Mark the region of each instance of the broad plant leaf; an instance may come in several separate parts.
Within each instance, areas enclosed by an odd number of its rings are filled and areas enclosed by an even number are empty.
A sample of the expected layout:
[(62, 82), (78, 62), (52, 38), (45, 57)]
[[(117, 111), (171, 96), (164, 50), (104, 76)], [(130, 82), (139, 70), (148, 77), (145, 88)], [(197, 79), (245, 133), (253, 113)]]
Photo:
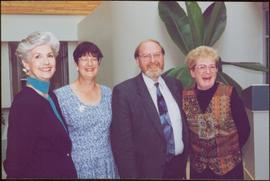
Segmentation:
[(193, 45), (191, 28), (189, 22), (188, 18), (185, 12), (179, 4), (175, 1), (161, 1), (158, 3), (159, 15), (160, 17), (165, 24), (167, 30), (171, 38), (174, 42), (179, 48), (182, 52), (182, 53), (186, 55), (194, 46)]
[(240, 95), (241, 97), (242, 90), (243, 90), (241, 86), (234, 80), (228, 75), (226, 73), (219, 71), (217, 75), (217, 81), (223, 82), (224, 84), (229, 85), (233, 85), (231, 86), (235, 87), (236, 90), (239, 96)]
[[(171, 38), (174, 42), (177, 45), (184, 55), (187, 55), (189, 51), (198, 46), (203, 45), (209, 46), (213, 46), (215, 43), (221, 36), (225, 29), (226, 25), (227, 18), (226, 11), (226, 7), (224, 2), (214, 2), (202, 13), (200, 8), (196, 2), (187, 2), (185, 3), (187, 11), (187, 15), (179, 4), (175, 1), (161, 1), (158, 5), (159, 11), (159, 15), (165, 24), (169, 34)], [(217, 80), (222, 82), (226, 84), (230, 84), (236, 88), (238, 94), (241, 96), (242, 89), (240, 85), (228, 75), (222, 71), (222, 65), (232, 65), (253, 70), (266, 72), (270, 71), (267, 68), (259, 63), (253, 62), (230, 62), (220, 61), (219, 71), (217, 75)], [(192, 78), (186, 65), (180, 65), (165, 72), (167, 75), (175, 77), (180, 80), (185, 88), (192, 86), (194, 82)]]
[(229, 62), (221, 61), (221, 64), (226, 65), (232, 65), (237, 66), (243, 68), (254, 70), (256, 71), (269, 72), (268, 68), (261, 64), (256, 62)]
[(184, 88), (188, 88), (192, 86), (194, 82), (190, 74), (187, 66), (177, 66), (177, 67), (170, 69), (164, 73), (166, 74), (166, 75), (174, 77), (181, 81), (182, 84)]
[[(187, 66), (178, 66), (176, 67), (168, 70), (163, 74), (174, 77), (180, 80), (184, 88), (190, 88), (194, 83), (194, 81), (190, 74)], [(242, 90), (243, 90), (241, 86), (234, 80), (228, 75), (226, 73), (219, 71), (217, 74), (217, 81), (223, 82), (224, 84), (228, 85), (232, 85), (236, 90), (239, 96), (241, 96)]]
[(203, 45), (204, 29), (204, 20), (201, 9), (196, 1), (186, 1), (185, 3), (188, 17), (191, 28), (193, 44), (193, 48), (192, 49), (197, 47), (201, 45)]
[(205, 10), (203, 14), (205, 26), (204, 24), (204, 45), (211, 46), (213, 46), (216, 41), (220, 38), (225, 29), (226, 25), (227, 16), (226, 15), (226, 8), (225, 3), (221, 1), (222, 2), (217, 2), (213, 3)]

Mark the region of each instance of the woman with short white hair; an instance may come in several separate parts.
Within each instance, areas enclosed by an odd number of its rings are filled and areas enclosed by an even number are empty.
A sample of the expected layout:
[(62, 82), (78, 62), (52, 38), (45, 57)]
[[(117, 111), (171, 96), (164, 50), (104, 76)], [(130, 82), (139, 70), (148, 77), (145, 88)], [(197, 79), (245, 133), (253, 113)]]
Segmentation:
[(50, 88), (50, 80), (54, 74), (56, 69), (56, 59), (59, 49), (59, 42), (55, 36), (49, 32), (34, 32), (20, 42), (16, 51), (16, 55), (23, 65), (23, 69), (27, 76), (26, 84), (18, 94), (14, 98), (9, 114), (9, 123), (7, 139), (7, 156), (4, 162), (4, 167), (8, 178), (77, 178), (76, 171), (71, 156), (71, 149), (72, 145), (69, 136), (67, 127), (55, 95)]

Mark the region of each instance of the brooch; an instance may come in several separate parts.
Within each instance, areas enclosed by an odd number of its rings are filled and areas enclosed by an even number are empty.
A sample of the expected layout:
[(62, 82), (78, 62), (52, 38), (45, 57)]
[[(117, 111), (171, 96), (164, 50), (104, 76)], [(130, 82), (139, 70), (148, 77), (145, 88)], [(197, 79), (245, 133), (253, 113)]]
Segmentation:
[(79, 107), (79, 112), (83, 112), (85, 110), (85, 106), (81, 105)]

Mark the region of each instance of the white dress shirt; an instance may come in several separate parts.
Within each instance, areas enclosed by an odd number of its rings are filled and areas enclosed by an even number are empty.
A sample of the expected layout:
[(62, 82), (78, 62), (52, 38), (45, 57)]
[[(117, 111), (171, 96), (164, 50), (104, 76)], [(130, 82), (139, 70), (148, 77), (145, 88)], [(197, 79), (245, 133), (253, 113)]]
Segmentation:
[[(161, 76), (158, 78), (159, 86), (160, 90), (165, 100), (167, 107), (169, 116), (171, 121), (171, 125), (173, 130), (175, 145), (175, 155), (181, 154), (183, 152), (184, 146), (182, 138), (182, 120), (179, 108), (177, 103), (171, 93), (165, 82)], [(143, 73), (142, 72), (143, 79), (145, 83), (153, 101), (158, 112), (159, 112), (157, 102), (157, 96), (155, 82), (150, 78)]]

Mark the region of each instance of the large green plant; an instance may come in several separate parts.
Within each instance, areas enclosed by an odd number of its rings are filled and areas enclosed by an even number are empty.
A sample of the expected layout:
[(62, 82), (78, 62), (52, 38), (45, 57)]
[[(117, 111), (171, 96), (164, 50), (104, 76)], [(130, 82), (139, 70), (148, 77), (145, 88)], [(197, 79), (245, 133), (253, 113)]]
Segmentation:
[[(176, 1), (160, 1), (158, 5), (159, 15), (162, 20), (165, 24), (168, 32), (171, 38), (174, 42), (177, 45), (184, 55), (187, 55), (189, 51), (201, 45), (213, 46), (220, 37), (225, 30), (227, 17), (226, 14), (226, 7), (224, 2), (214, 2), (202, 13), (201, 9), (197, 2), (185, 2), (187, 14), (183, 9)], [(259, 63), (253, 62), (227, 62), (220, 59), (219, 71), (218, 72), (217, 79), (222, 82), (235, 86), (240, 96), (241, 95), (242, 89), (240, 85), (228, 75), (222, 71), (222, 65), (232, 65), (240, 67), (254, 70), (267, 72), (269, 70)], [(184, 87), (189, 87), (193, 84), (193, 80), (190, 75), (188, 69), (186, 65), (180, 65), (167, 71), (166, 70), (166, 74), (175, 77), (181, 81)]]

